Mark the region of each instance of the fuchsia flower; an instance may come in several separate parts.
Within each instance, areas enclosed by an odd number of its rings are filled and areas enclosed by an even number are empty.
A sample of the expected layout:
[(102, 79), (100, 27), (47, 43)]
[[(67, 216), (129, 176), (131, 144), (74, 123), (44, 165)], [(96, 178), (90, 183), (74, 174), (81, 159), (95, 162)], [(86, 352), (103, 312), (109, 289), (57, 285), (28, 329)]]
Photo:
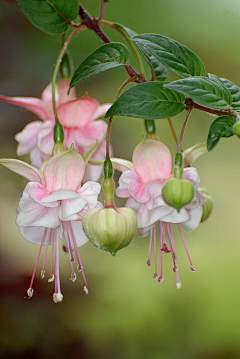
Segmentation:
[[(149, 256), (147, 263), (150, 266), (150, 260), (152, 243), (152, 239), (154, 235), (155, 269), (154, 278), (158, 278), (159, 283), (163, 281), (162, 268), (162, 251), (171, 252), (172, 254), (174, 266), (173, 270), (176, 272), (177, 280), (176, 287), (180, 288), (181, 284), (176, 263), (176, 258), (173, 235), (171, 227), (171, 223), (176, 223), (178, 227), (189, 258), (191, 271), (196, 271), (194, 270), (179, 223), (186, 231), (191, 231), (195, 229), (201, 221), (205, 199), (203, 195), (198, 189), (200, 180), (196, 169), (191, 167), (183, 169), (183, 174), (182, 178), (189, 181), (194, 185), (195, 191), (195, 195), (192, 201), (181, 209), (180, 213), (174, 208), (166, 204), (162, 197), (162, 189), (164, 184), (172, 177), (172, 160), (170, 150), (162, 143), (155, 140), (144, 140), (137, 145), (133, 153), (133, 168), (128, 163), (128, 169), (125, 164), (124, 171), (119, 180), (119, 186), (115, 193), (120, 197), (127, 198), (126, 206), (135, 210), (137, 217), (139, 234), (144, 237), (150, 233)], [(160, 277), (157, 273), (156, 246), (156, 227), (158, 221), (160, 228), (161, 268)], [(164, 226), (166, 229), (170, 247), (169, 251), (167, 247)]]
[[(83, 216), (89, 209), (102, 207), (97, 198), (101, 188), (99, 183), (88, 181), (82, 187), (82, 182), (85, 170), (85, 163), (82, 157), (72, 146), (70, 149), (54, 156), (39, 170), (26, 163), (19, 160), (9, 159), (1, 159), (0, 163), (4, 166), (26, 178), (30, 181), (24, 191), (17, 210), (18, 215), (16, 221), (22, 235), (25, 239), (32, 243), (40, 245), (40, 247), (30, 285), (27, 293), (30, 298), (33, 294), (33, 283), (42, 247), (46, 245), (46, 251), (43, 266), (41, 273), (41, 278), (45, 277), (45, 265), (47, 253), (49, 245), (52, 245), (51, 270), (49, 281), (53, 281), (55, 276), (55, 291), (53, 295), (53, 299), (55, 303), (62, 301), (63, 297), (61, 292), (59, 270), (59, 237), (63, 240), (64, 246), (68, 249), (71, 267), (71, 280), (76, 281), (76, 275), (73, 268), (73, 250), (75, 250), (78, 265), (77, 269), (82, 272), (83, 278), (85, 283), (84, 290), (88, 294), (88, 288), (78, 248), (87, 242), (88, 240), (83, 231), (81, 221)], [(54, 252), (55, 245), (55, 274), (53, 274)]]
[[(100, 105), (96, 99), (90, 97), (86, 94), (79, 98), (75, 98), (75, 90), (72, 88), (68, 97), (67, 92), (69, 85), (69, 80), (61, 80), (59, 84), (56, 96), (57, 111), (60, 122), (63, 126), (65, 135), (64, 144), (65, 148), (70, 148), (71, 144), (73, 143), (77, 151), (82, 155), (93, 147), (98, 139), (98, 144), (103, 144), (95, 151), (95, 158), (104, 158), (105, 151), (104, 140), (106, 133), (107, 125), (103, 120), (95, 121), (101, 117), (104, 116), (111, 104)], [(45, 89), (42, 94), (41, 99), (34, 98), (12, 97), (0, 96), (0, 100), (14, 104), (23, 107), (36, 114), (42, 121), (35, 121), (30, 123), (19, 133), (15, 137), (18, 143), (17, 152), (19, 156), (30, 153), (31, 164), (38, 168), (41, 166), (42, 162), (51, 157), (54, 144), (53, 137), (53, 130), (55, 122), (52, 105), (52, 88), (50, 83)], [(92, 167), (87, 172), (88, 175), (93, 175), (94, 180), (99, 179), (101, 172), (101, 168), (97, 167)], [(86, 175), (84, 180), (87, 180)]]

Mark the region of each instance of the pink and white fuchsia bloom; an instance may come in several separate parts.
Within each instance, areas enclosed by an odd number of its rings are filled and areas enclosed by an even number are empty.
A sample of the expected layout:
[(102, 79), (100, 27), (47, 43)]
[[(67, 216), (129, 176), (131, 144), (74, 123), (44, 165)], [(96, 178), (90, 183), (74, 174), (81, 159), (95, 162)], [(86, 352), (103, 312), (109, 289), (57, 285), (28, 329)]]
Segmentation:
[[(30, 181), (27, 185), (24, 191), (17, 210), (17, 216), (16, 223), (19, 227), (22, 236), (31, 243), (40, 245), (39, 251), (30, 285), (27, 293), (30, 298), (33, 294), (33, 283), (42, 247), (46, 245), (46, 251), (43, 266), (41, 273), (41, 278), (45, 277), (45, 264), (49, 245), (52, 245), (51, 268), (51, 274), (48, 281), (53, 281), (55, 276), (55, 291), (53, 295), (53, 299), (55, 303), (62, 301), (63, 297), (61, 292), (59, 270), (59, 237), (63, 240), (64, 246), (68, 249), (71, 267), (71, 280), (76, 281), (76, 275), (73, 268), (73, 250), (75, 250), (78, 265), (77, 269), (82, 272), (83, 278), (85, 283), (84, 290), (88, 294), (88, 288), (79, 253), (77, 249), (88, 241), (88, 239), (82, 230), (82, 216), (90, 209), (103, 206), (97, 200), (101, 188), (99, 183), (88, 181), (82, 187), (82, 182), (85, 170), (85, 163), (82, 157), (72, 146), (70, 149), (54, 156), (39, 170), (26, 163), (19, 160), (11, 159), (1, 159), (0, 164), (17, 173), (24, 177)], [(55, 245), (55, 275), (53, 274), (54, 252)]]
[[(61, 80), (58, 86), (58, 90), (56, 95), (57, 111), (60, 123), (63, 125), (65, 137), (64, 142), (65, 148), (70, 148), (72, 142), (76, 150), (82, 155), (93, 147), (98, 139), (99, 147), (95, 152), (91, 160), (99, 160), (105, 157), (105, 138), (107, 126), (105, 122), (101, 120), (95, 121), (101, 117), (104, 116), (111, 104), (106, 104), (100, 105), (96, 99), (90, 97), (86, 94), (79, 98), (75, 98), (75, 90), (72, 88), (68, 97), (67, 92), (69, 85), (69, 80)], [(19, 156), (30, 153), (31, 164), (38, 168), (41, 166), (42, 162), (51, 157), (54, 144), (53, 137), (53, 130), (55, 122), (52, 104), (52, 87), (50, 83), (44, 90), (40, 99), (34, 98), (14, 97), (0, 96), (0, 100), (23, 107), (36, 114), (42, 121), (34, 121), (25, 126), (23, 130), (14, 137), (18, 143), (17, 152)], [(89, 165), (83, 181), (90, 179), (95, 181), (99, 179), (101, 172), (101, 168)]]
[[(133, 168), (128, 163), (128, 169), (125, 162), (124, 171), (119, 180), (119, 186), (115, 193), (120, 197), (127, 198), (126, 206), (135, 210), (137, 217), (139, 234), (144, 237), (150, 233), (149, 256), (147, 263), (150, 266), (150, 260), (152, 244), (152, 239), (154, 234), (155, 269), (154, 278), (161, 282), (165, 279), (162, 274), (162, 251), (171, 252), (172, 254), (174, 266), (173, 270), (176, 272), (177, 280), (176, 287), (180, 288), (181, 284), (176, 263), (176, 258), (173, 235), (171, 227), (171, 223), (177, 224), (190, 261), (190, 267), (192, 271), (195, 271), (188, 253), (185, 241), (181, 230), (179, 224), (187, 231), (191, 231), (195, 229), (201, 221), (205, 199), (201, 192), (198, 189), (200, 180), (196, 169), (191, 167), (183, 169), (183, 174), (182, 178), (193, 183), (195, 190), (195, 195), (192, 201), (181, 209), (180, 213), (174, 208), (166, 204), (162, 197), (162, 189), (165, 183), (172, 177), (172, 160), (170, 150), (162, 143), (155, 140), (144, 140), (137, 145), (133, 153)], [(161, 270), (159, 277), (157, 273), (156, 244), (156, 225), (159, 221), (160, 231), (161, 263), (160, 264)], [(170, 246), (170, 250), (168, 250), (166, 242), (164, 226), (166, 227)]]

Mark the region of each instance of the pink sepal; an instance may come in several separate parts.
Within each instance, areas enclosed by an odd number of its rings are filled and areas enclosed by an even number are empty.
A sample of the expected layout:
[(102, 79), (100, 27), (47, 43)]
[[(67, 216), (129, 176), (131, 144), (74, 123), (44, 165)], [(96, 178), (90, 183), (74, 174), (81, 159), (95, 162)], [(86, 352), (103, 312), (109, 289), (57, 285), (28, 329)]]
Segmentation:
[(51, 192), (61, 189), (69, 189), (75, 191), (80, 187), (84, 174), (85, 168), (85, 164), (83, 159), (79, 153), (75, 151), (75, 150), (72, 146), (70, 149), (59, 154), (54, 156), (49, 160), (44, 168), (43, 173), (46, 184), (46, 189)]
[(36, 168), (22, 161), (14, 159), (0, 159), (0, 164), (14, 172), (29, 180), (31, 182), (38, 182), (42, 184), (46, 184), (42, 176), (40, 171)]
[(133, 164), (136, 171), (140, 177), (142, 181), (146, 184), (151, 181), (168, 179), (171, 175), (172, 165), (172, 161), (171, 154), (168, 148), (164, 144), (159, 141), (153, 140), (142, 140), (135, 148), (133, 154)]

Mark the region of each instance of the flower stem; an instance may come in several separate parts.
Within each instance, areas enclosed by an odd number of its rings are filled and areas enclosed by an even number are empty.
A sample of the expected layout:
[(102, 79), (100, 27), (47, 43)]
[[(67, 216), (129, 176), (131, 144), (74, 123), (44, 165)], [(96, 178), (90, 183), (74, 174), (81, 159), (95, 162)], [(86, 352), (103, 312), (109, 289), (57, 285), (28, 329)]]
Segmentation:
[(131, 48), (135, 56), (138, 63), (139, 70), (140, 74), (144, 76), (144, 68), (142, 60), (133, 44), (129, 39), (121, 28), (116, 24), (106, 20), (101, 20), (100, 24), (103, 26), (107, 26), (112, 28), (116, 30), (124, 37), (128, 44)]
[(171, 118), (167, 118), (170, 129), (173, 137), (176, 144), (177, 146), (178, 144), (178, 139), (174, 128), (172, 123)]
[(69, 44), (75, 35), (82, 31), (86, 28), (84, 25), (81, 25), (81, 26), (71, 33), (67, 40), (64, 42), (60, 53), (55, 66), (52, 79), (52, 98), (53, 110), (56, 123), (57, 122), (59, 122), (58, 115), (57, 115), (56, 96), (56, 83), (58, 71), (64, 54), (66, 51)]
[(178, 152), (180, 152), (181, 151), (181, 147), (183, 136), (187, 122), (189, 117), (192, 110), (192, 108), (189, 108), (187, 112), (187, 114), (184, 121), (181, 131), (178, 142), (177, 151)]
[[(113, 119), (113, 116), (111, 116), (108, 123), (106, 138), (106, 160), (109, 160), (110, 158), (110, 137), (111, 127)], [(124, 88), (128, 83), (133, 82), (137, 79), (135, 78), (139, 75), (135, 75), (131, 78), (128, 78), (120, 87), (116, 95), (115, 100), (116, 101), (118, 97), (119, 97), (121, 93)]]
[(214, 114), (220, 116), (226, 115), (234, 117), (239, 120), (239, 116), (237, 112), (232, 110), (218, 110), (207, 107), (196, 103), (189, 98), (186, 98), (185, 102), (186, 106), (186, 110), (187, 110), (192, 107), (193, 108), (209, 113)]
[(98, 21), (102, 19), (104, 15), (105, 9), (105, 4), (104, 0), (100, 0), (101, 2), (100, 13), (98, 19), (97, 18)]

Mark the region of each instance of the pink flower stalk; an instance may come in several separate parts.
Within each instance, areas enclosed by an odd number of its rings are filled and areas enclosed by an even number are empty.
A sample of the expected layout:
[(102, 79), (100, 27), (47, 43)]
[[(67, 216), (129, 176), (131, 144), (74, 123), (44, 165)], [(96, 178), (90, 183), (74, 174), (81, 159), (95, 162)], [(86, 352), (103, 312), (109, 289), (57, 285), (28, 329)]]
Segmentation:
[[(119, 186), (115, 193), (120, 197), (127, 198), (126, 206), (134, 209), (137, 215), (138, 229), (140, 236), (147, 236), (150, 232), (149, 257), (147, 263), (150, 266), (150, 260), (153, 236), (154, 238), (154, 246), (155, 268), (154, 279), (158, 278), (157, 270), (156, 227), (157, 222), (160, 222), (161, 271), (158, 281), (163, 282), (162, 267), (162, 251), (171, 252), (172, 254), (174, 266), (174, 272), (176, 272), (177, 280), (176, 286), (180, 289), (181, 285), (177, 268), (174, 241), (171, 227), (171, 223), (177, 224), (187, 252), (190, 262), (191, 271), (195, 271), (188, 253), (185, 241), (181, 230), (179, 224), (187, 231), (192, 231), (198, 226), (201, 220), (203, 211), (202, 207), (205, 202), (205, 198), (198, 189), (200, 180), (196, 169), (191, 167), (184, 168), (182, 179), (190, 181), (194, 185), (195, 191), (195, 195), (192, 201), (181, 209), (180, 213), (174, 208), (166, 204), (162, 197), (162, 189), (165, 183), (172, 177), (172, 160), (170, 150), (162, 143), (155, 140), (144, 140), (137, 145), (133, 153), (133, 167), (126, 166), (126, 161), (123, 167), (123, 172), (119, 180)], [(166, 228), (170, 247), (169, 251), (167, 247), (164, 227)], [(115, 162), (122, 162), (120, 160)]]
[[(97, 140), (100, 145), (103, 141), (103, 145), (96, 150), (95, 156), (104, 158), (103, 151), (107, 126), (105, 122), (97, 119), (104, 116), (111, 104), (106, 104), (100, 105), (96, 99), (90, 97), (86, 94), (79, 98), (75, 98), (75, 90), (72, 88), (68, 97), (67, 92), (69, 85), (69, 80), (61, 80), (59, 84), (56, 96), (57, 111), (60, 122), (63, 126), (65, 135), (64, 144), (65, 148), (70, 148), (71, 144), (73, 143), (77, 151), (82, 155), (93, 147)], [(43, 121), (34, 121), (25, 126), (23, 130), (14, 137), (18, 143), (17, 152), (19, 156), (30, 153), (31, 164), (40, 169), (42, 162), (51, 157), (54, 144), (53, 137), (53, 130), (55, 122), (52, 104), (52, 88), (50, 83), (42, 93), (41, 99), (34, 98), (12, 97), (0, 96), (0, 100), (14, 104), (27, 109), (37, 115)], [(101, 171), (99, 167), (92, 167), (88, 174), (93, 175), (94, 181), (100, 177)]]
[(19, 160), (11, 159), (1, 159), (0, 164), (21, 175), (30, 181), (27, 185), (24, 191), (17, 210), (17, 216), (16, 223), (19, 227), (22, 236), (31, 243), (40, 245), (40, 247), (35, 266), (29, 288), (27, 291), (28, 296), (32, 297), (34, 291), (33, 287), (33, 283), (42, 247), (46, 245), (46, 249), (43, 266), (41, 272), (41, 278), (45, 278), (45, 266), (48, 249), (52, 244), (51, 267), (51, 272), (48, 282), (55, 280), (55, 290), (53, 295), (53, 299), (55, 303), (62, 301), (63, 297), (60, 286), (59, 263), (59, 238), (61, 238), (65, 246), (68, 250), (71, 268), (71, 275), (70, 279), (74, 282), (76, 279), (76, 274), (73, 267), (73, 250), (75, 250), (77, 261), (77, 269), (82, 272), (83, 278), (85, 283), (84, 290), (88, 294), (88, 287), (78, 248), (87, 242), (88, 240), (82, 229), (82, 216), (90, 209), (102, 207), (97, 198), (101, 188), (99, 183), (88, 181), (82, 187), (82, 182), (85, 170), (85, 163), (82, 157), (72, 146), (69, 150), (60, 153), (54, 156), (39, 170), (28, 164)]

